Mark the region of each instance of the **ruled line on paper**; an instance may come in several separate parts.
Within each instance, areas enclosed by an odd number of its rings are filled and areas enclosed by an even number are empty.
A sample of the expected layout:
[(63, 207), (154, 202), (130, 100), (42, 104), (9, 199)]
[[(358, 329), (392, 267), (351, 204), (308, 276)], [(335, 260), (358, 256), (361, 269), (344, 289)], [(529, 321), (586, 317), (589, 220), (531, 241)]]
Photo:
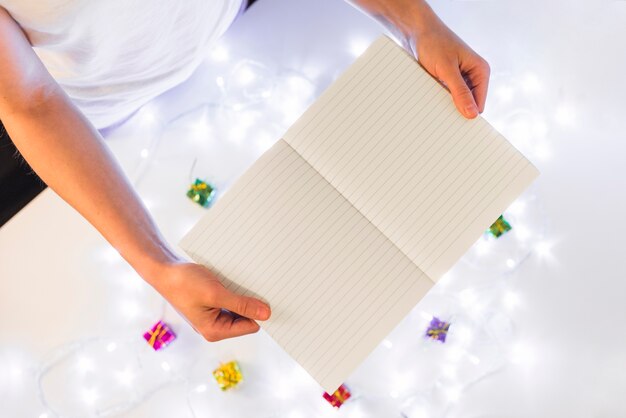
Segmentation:
[[(448, 251), (463, 234), (466, 234), (469, 229), (473, 226), (480, 215), (479, 213), (462, 229), (456, 234), (456, 240), (451, 240), (445, 244), (440, 245), (448, 245), (444, 249), (438, 252), (433, 251), (433, 253), (428, 256), (431, 257), (425, 265), (425, 268), (431, 271), (433, 265), (438, 262), (440, 258), (446, 256)], [(524, 172), (523, 168), (528, 168), (526, 167), (521, 168), (518, 172), (513, 178), (509, 179), (505, 187), (508, 186), (519, 178)], [(428, 277), (438, 277), (443, 274), (434, 272)], [(493, 203), (494, 197), (489, 203), (489, 204)], [(498, 212), (503, 212), (501, 211), (495, 211)], [(481, 230), (485, 228), (481, 228)]]
[[(371, 67), (370, 63), (373, 61), (383, 61), (389, 57), (393, 52), (390, 48), (385, 48), (386, 43), (381, 39), (376, 42), (362, 54), (361, 59), (357, 60), (346, 72), (339, 77), (331, 87), (324, 92), (316, 102), (312, 104), (305, 114), (312, 114), (310, 121), (313, 122), (317, 117), (327, 115), (321, 111), (323, 108), (322, 102), (334, 100), (336, 96), (347, 89), (360, 89), (364, 80), (358, 77), (366, 70)], [(302, 117), (292, 125), (289, 130), (293, 132), (293, 136), (298, 136), (302, 134), (301, 130), (305, 127)], [(343, 90), (331, 88), (339, 83), (346, 87)], [(347, 100), (347, 97), (340, 97), (337, 101)], [(368, 72), (375, 76), (373, 70)]]
[[(228, 278), (233, 284), (229, 287), (240, 294), (260, 295), (268, 300), (273, 310), (272, 318), (261, 326), (289, 353), (304, 364), (321, 363), (311, 374), (330, 391), (321, 373), (329, 373), (329, 379), (334, 382), (338, 373), (345, 375), (352, 371), (345, 366), (335, 367), (331, 373), (324, 365), (327, 358), (346, 355), (359, 363), (413, 306), (416, 298), (423, 295), (433, 282), (285, 142), (281, 140), (259, 160), (207, 214), (197, 227), (201, 238), (196, 237), (189, 247), (184, 239), (182, 246), (198, 260), (210, 265), (219, 274)], [(399, 306), (386, 318), (375, 318), (378, 313), (390, 310), (389, 304)], [(336, 324), (328, 319), (341, 317), (342, 321)], [(407, 288), (421, 293), (407, 294)], [(293, 228), (301, 228), (293, 235)]]
[(235, 184), (180, 243), (196, 261), (209, 265), (224, 279), (227, 287), (236, 293), (264, 298), (273, 308), (272, 318), (261, 326), (328, 391), (332, 393), (424, 295), (438, 277), (454, 263), (488, 225), (537, 175), (536, 169), (481, 117), (469, 122), (457, 113), (448, 93), (405, 52), (388, 38), (382, 38), (366, 51), (249, 170)]
[[(209, 215), (216, 216), (225, 210), (232, 211), (244, 212), (241, 207), (232, 207), (231, 202), (239, 198), (241, 194), (245, 194), (249, 196), (253, 199), (259, 197), (261, 193), (260, 189), (253, 187), (257, 172), (263, 169), (267, 169), (271, 170), (273, 164), (280, 162), (278, 153), (284, 151), (280, 148), (271, 148), (267, 154), (261, 157), (262, 162), (256, 163), (245, 173), (249, 175), (240, 178), (237, 183), (238, 187), (232, 188), (222, 197), (217, 202), (210, 210)], [(182, 239), (181, 244), (188, 248), (193, 248), (205, 245), (212, 237), (208, 232), (218, 230), (222, 228), (226, 229), (232, 226), (232, 224), (224, 225), (212, 225), (208, 222), (200, 222)], [(253, 216), (249, 212), (247, 216)]]
[[(312, 130), (305, 129), (313, 125), (310, 121), (305, 125), (304, 132), (300, 134), (299, 153), (306, 155), (314, 155), (316, 148), (323, 147), (326, 143), (329, 131), (336, 136), (345, 135), (349, 129), (359, 125), (360, 120), (369, 120), (372, 125), (374, 121), (370, 115), (377, 114), (382, 115), (386, 112), (381, 112), (388, 100), (392, 100), (393, 94), (404, 86), (400, 85), (390, 86), (389, 78), (381, 75), (391, 71), (398, 73), (398, 77), (405, 77), (414, 70), (409, 62), (403, 61), (402, 57), (395, 55), (392, 60), (384, 65), (380, 64), (370, 69), (359, 78), (354, 77), (362, 84), (369, 85), (369, 89), (349, 89), (347, 85), (339, 90), (339, 95), (344, 99), (334, 103), (330, 103), (321, 110), (330, 116), (323, 118), (324, 123), (318, 129)], [(378, 98), (376, 93), (382, 89), (389, 89), (391, 86), (395, 89), (381, 99), (377, 106), (366, 108), (361, 104)], [(297, 137), (288, 132), (284, 138), (293, 138)], [(311, 134), (315, 136), (318, 140), (310, 141)], [(342, 105), (344, 106), (339, 113), (336, 109)], [(345, 120), (352, 120), (351, 124), (345, 124)], [(374, 81), (369, 79), (374, 77)]]
[[(368, 69), (355, 69), (349, 78), (368, 87), (357, 91), (341, 83), (332, 86), (331, 91), (318, 101), (316, 109), (305, 113), (284, 138), (319, 172), (419, 266), (426, 264), (436, 250), (455, 246), (452, 241), (468, 241), (468, 235), (477, 240), (476, 227), (461, 228), (466, 219), (475, 219), (477, 204), (496, 189), (489, 185), (498, 178), (508, 185), (507, 178), (519, 175), (507, 169), (509, 163), (526, 159), (481, 117), (469, 122), (458, 113), (447, 92), (406, 53), (389, 40), (384, 40), (392, 53), (382, 60), (373, 55), (365, 58), (375, 61)], [(380, 81), (366, 83), (370, 74), (381, 74)], [(528, 178), (535, 169), (529, 164), (523, 168)], [(456, 229), (466, 231), (467, 237), (450, 233)], [(450, 267), (457, 260), (450, 258)]]

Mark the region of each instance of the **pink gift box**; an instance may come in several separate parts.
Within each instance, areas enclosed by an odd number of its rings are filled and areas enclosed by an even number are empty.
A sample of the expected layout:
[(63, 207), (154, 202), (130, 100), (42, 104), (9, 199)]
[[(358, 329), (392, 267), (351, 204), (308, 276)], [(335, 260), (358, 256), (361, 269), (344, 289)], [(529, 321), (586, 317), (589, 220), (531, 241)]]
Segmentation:
[(156, 352), (164, 348), (177, 338), (174, 333), (167, 324), (160, 320), (149, 331), (144, 334), (144, 338)]

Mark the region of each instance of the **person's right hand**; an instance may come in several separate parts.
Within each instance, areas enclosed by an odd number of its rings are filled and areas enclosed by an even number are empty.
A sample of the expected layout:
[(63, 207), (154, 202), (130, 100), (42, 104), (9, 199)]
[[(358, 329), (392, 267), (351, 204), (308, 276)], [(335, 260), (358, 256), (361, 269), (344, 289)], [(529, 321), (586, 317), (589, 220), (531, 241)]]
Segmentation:
[(433, 14), (426, 25), (415, 28), (411, 36), (415, 43), (418, 62), (432, 75), (443, 83), (451, 93), (455, 106), (460, 113), (467, 118), (472, 119), (484, 111), (490, 75), (490, 68), (487, 62), (475, 52), (466, 44), (440, 20)]
[(209, 269), (197, 264), (185, 262), (178, 262), (164, 268), (158, 273), (159, 277), (154, 286), (190, 323), (206, 340), (212, 342), (257, 332), (260, 326), (254, 320), (267, 320), (271, 313), (269, 306), (258, 299), (236, 295), (225, 288), (219, 280)]

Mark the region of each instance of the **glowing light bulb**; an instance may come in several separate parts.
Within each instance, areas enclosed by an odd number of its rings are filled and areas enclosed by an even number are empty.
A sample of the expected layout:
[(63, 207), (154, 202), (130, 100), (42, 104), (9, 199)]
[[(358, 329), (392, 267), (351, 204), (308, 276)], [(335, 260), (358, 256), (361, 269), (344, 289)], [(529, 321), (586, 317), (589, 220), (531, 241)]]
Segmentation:
[(233, 141), (237, 143), (238, 143), (244, 139), (245, 139), (248, 131), (245, 126), (241, 125), (235, 125), (230, 129), (228, 138)]
[(196, 136), (203, 137), (203, 138), (207, 136), (210, 131), (210, 125), (206, 119), (202, 118), (197, 122), (192, 125), (192, 128), (193, 132)]
[(527, 366), (532, 365), (535, 361), (535, 355), (534, 351), (531, 347), (526, 344), (522, 343), (517, 343), (511, 348), (510, 355), (510, 359), (511, 363), (518, 365), (523, 365)]
[(548, 160), (551, 156), (551, 151), (547, 143), (540, 143), (535, 146), (535, 155), (539, 158), (543, 160)]
[(473, 334), (470, 328), (466, 326), (460, 325), (456, 325), (453, 329), (454, 335), (456, 340), (462, 345), (466, 346), (470, 344), (473, 338)]
[(107, 246), (102, 249), (101, 254), (101, 259), (108, 263), (112, 263), (121, 261), (121, 256), (117, 250), (110, 246)]
[(459, 295), (460, 301), (462, 306), (466, 308), (476, 304), (478, 298), (475, 291), (472, 289), (464, 289)]
[(491, 243), (486, 239), (482, 238), (476, 243), (475, 248), (476, 254), (480, 256), (483, 256), (487, 254), (491, 251), (492, 247)]
[(464, 353), (464, 351), (461, 347), (457, 346), (450, 346), (447, 353), (448, 357), (451, 361), (456, 361), (460, 360)]
[(23, 370), (17, 364), (13, 364), (15, 365), (10, 366), (10, 372), (11, 378), (15, 380), (21, 378), (23, 374)]
[(150, 108), (146, 106), (145, 106), (140, 109), (140, 110), (137, 115), (139, 123), (143, 125), (151, 125), (156, 122), (157, 118), (154, 111)]
[(533, 126), (532, 130), (536, 137), (538, 137), (542, 138), (546, 136), (548, 132), (548, 127), (546, 123), (542, 121), (537, 121)]
[(524, 211), (526, 207), (526, 203), (523, 199), (518, 199), (512, 203), (506, 211), (507, 215), (509, 213), (516, 216), (521, 215)]
[(576, 113), (572, 106), (568, 104), (562, 104), (557, 107), (554, 117), (556, 122), (563, 126), (571, 126), (574, 124), (576, 117)]
[(522, 82), (522, 87), (525, 92), (530, 94), (539, 93), (542, 89), (542, 85), (537, 75), (532, 73), (528, 73), (523, 77)]
[(229, 60), (230, 58), (229, 50), (223, 45), (216, 45), (218, 46), (214, 47), (210, 53), (210, 56), (214, 61), (219, 62), (224, 62)]
[(455, 366), (451, 364), (444, 364), (442, 367), (442, 374), (446, 377), (450, 379), (454, 379), (457, 375), (457, 370)]
[(98, 394), (96, 390), (94, 389), (84, 389), (82, 393), (82, 397), (84, 402), (89, 405), (93, 405), (98, 398)]
[(447, 388), (445, 391), (446, 396), (449, 402), (458, 402), (461, 396), (461, 389), (458, 387), (450, 387), (452, 388)]
[(369, 44), (366, 39), (360, 38), (355, 38), (350, 41), (350, 51), (353, 56), (356, 57), (360, 56), (368, 48)]
[(140, 310), (138, 305), (134, 302), (130, 301), (127, 301), (122, 304), (121, 310), (124, 315), (128, 318), (130, 319), (134, 318), (139, 315)]
[(520, 304), (520, 298), (516, 293), (511, 291), (508, 291), (504, 294), (503, 299), (503, 303), (508, 309), (512, 309), (516, 307)]
[(528, 239), (531, 235), (531, 233), (529, 229), (524, 225), (520, 224), (516, 224), (514, 229), (514, 233), (517, 238), (522, 241), (524, 241)]
[(258, 114), (257, 113), (248, 111), (243, 113), (237, 117), (237, 122), (238, 120), (239, 124), (247, 128), (251, 126), (256, 120), (258, 116)]
[(134, 374), (128, 369), (124, 369), (126, 370), (117, 373), (117, 379), (119, 383), (125, 386), (130, 386), (132, 383), (134, 379)]
[(433, 315), (427, 313), (422, 311), (421, 313), (420, 311), (420, 316), (425, 320), (429, 322), (432, 321), (433, 317)]
[(512, 87), (508, 86), (501, 86), (497, 89), (496, 90), (496, 94), (499, 99), (504, 102), (508, 102), (512, 100), (514, 95), (514, 90)]
[(406, 372), (404, 373), (397, 373), (393, 378), (394, 386), (394, 390), (400, 393), (406, 393), (412, 389), (416, 384), (416, 378), (415, 374)]
[(80, 371), (84, 373), (86, 372), (90, 372), (95, 370), (95, 364), (93, 360), (93, 359), (86, 357), (80, 357), (78, 360), (77, 366), (79, 370)]
[(248, 67), (244, 67), (239, 70), (239, 71), (237, 75), (237, 80), (240, 84), (245, 85), (249, 84), (255, 80), (256, 79), (256, 75), (252, 69)]
[(290, 125), (298, 119), (301, 115), (303, 111), (301, 105), (296, 104), (288, 105), (283, 108), (284, 122), (286, 125)]
[[(120, 283), (127, 289), (131, 291), (139, 292), (143, 290), (145, 283), (140, 276), (133, 272), (128, 272), (128, 273), (120, 275)], [(152, 206), (146, 206), (149, 208)]]
[(411, 409), (410, 414), (407, 416), (410, 418), (430, 418), (430, 416), (424, 407), (419, 406)]
[(536, 242), (534, 249), (537, 254), (540, 258), (545, 258), (550, 256), (551, 254), (551, 250), (552, 246), (551, 243), (549, 243), (545, 241), (541, 241), (537, 243)]
[(264, 152), (270, 148), (274, 144), (275, 140), (274, 138), (267, 134), (263, 134), (259, 135), (256, 142), (257, 146), (257, 148), (260, 152)]
[(475, 303), (468, 308), (468, 313), (474, 317), (478, 317), (484, 314), (486, 309), (486, 304), (484, 303)]
[(312, 83), (308, 80), (304, 78), (295, 76), (290, 76), (287, 80), (286, 84), (288, 85), (289, 92), (292, 97), (297, 97), (301, 100), (305, 100), (309, 98), (313, 95), (314, 91), (314, 87)]
[[(296, 374), (291, 371), (286, 377), (283, 373), (282, 375), (276, 374), (274, 376), (275, 382), (274, 380), (272, 384), (274, 396), (282, 401), (284, 401), (294, 396), (294, 387), (299, 383)], [(288, 379), (284, 378), (288, 377)]]

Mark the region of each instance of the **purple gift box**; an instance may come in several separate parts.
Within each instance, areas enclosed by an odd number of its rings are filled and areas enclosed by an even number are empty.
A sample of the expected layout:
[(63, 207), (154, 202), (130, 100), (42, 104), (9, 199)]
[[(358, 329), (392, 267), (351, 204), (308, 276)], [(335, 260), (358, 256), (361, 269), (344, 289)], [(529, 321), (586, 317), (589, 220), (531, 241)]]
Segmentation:
[(443, 321), (436, 317), (433, 317), (428, 328), (427, 329), (425, 334), (427, 338), (445, 343), (448, 331), (449, 331), (450, 323)]

